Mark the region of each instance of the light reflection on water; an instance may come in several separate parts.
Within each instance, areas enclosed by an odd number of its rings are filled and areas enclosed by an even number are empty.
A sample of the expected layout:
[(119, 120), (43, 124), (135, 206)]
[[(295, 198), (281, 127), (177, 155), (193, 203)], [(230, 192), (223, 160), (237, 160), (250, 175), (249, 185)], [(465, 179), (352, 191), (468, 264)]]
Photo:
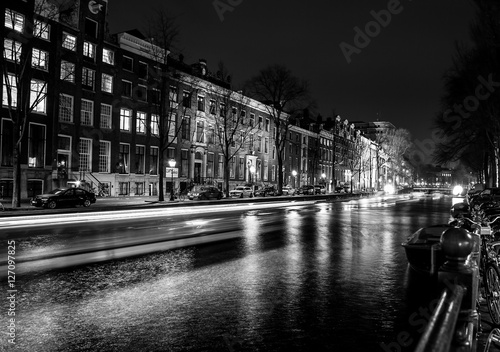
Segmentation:
[(24, 286), (24, 298), (19, 307), (19, 351), (37, 345), (40, 351), (75, 351), (80, 350), (123, 351), (127, 350), (172, 351), (196, 350), (215, 351), (340, 350), (344, 351), (377, 350), (381, 342), (391, 342), (404, 327), (406, 303), (405, 292), (407, 281), (406, 261), (400, 243), (422, 223), (432, 223), (442, 217), (444, 207), (429, 207), (433, 211), (423, 212), (421, 204), (398, 210), (394, 208), (361, 208), (319, 204), (315, 206), (265, 212), (247, 212), (239, 218), (242, 237), (236, 240), (132, 259), (125, 264), (119, 262), (72, 270), (68, 273), (42, 277)]

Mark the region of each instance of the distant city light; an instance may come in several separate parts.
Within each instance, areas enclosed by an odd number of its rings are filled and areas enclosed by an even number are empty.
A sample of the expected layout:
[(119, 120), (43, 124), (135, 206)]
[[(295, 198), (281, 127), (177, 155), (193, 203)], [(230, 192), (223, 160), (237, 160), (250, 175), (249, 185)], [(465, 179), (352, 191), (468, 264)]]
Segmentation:
[(459, 185), (458, 185), (453, 188), (453, 195), (461, 195), (463, 191), (463, 187)]

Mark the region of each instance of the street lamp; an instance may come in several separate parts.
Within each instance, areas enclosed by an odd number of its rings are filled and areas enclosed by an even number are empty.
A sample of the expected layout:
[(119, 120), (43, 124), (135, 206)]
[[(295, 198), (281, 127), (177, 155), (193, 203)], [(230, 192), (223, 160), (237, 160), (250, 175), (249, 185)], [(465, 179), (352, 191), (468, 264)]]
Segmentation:
[(326, 190), (326, 174), (324, 173), (323, 172), (321, 176), (322, 177), (322, 181), (324, 188), (325, 186), (325, 192)]
[(170, 201), (174, 201), (175, 200), (174, 195), (174, 183), (173, 179), (174, 169), (176, 165), (176, 161), (173, 159), (172, 159), (168, 161), (168, 163), (171, 169), (171, 188), (170, 197)]
[(294, 182), (293, 184), (293, 188), (296, 188), (296, 181), (297, 171), (293, 170), (292, 173), (293, 178)]

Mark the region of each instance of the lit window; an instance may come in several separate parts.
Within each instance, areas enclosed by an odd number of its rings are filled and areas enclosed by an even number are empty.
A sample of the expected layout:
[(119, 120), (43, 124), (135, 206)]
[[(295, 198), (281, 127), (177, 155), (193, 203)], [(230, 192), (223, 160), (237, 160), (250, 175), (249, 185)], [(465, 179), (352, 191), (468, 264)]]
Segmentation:
[(112, 106), (107, 104), (101, 104), (101, 112), (100, 127), (103, 128), (111, 129), (112, 123), (111, 121), (112, 117)]
[(33, 112), (46, 113), (46, 109), (47, 91), (46, 82), (38, 80), (31, 80), (30, 102)]
[(76, 36), (70, 34), (65, 32), (63, 32), (62, 45), (62, 47), (69, 50), (76, 51)]
[(45, 40), (49, 40), (50, 32), (50, 25), (48, 24), (35, 19), (34, 22), (34, 36)]
[(136, 121), (136, 132), (139, 133), (145, 133), (146, 121), (146, 114), (147, 113), (138, 111), (136, 115), (137, 116)]
[(32, 54), (32, 67), (47, 71), (48, 69), (48, 52), (34, 48), (33, 47)]
[(132, 114), (132, 110), (123, 108), (121, 108), (120, 111), (120, 130), (125, 131), (130, 131), (130, 123)]
[(151, 115), (151, 135), (157, 136), (158, 134), (159, 129), (158, 122), (159, 124), (158, 115)]
[(101, 90), (105, 92), (112, 93), (113, 91), (113, 76), (106, 74), (102, 74), (101, 89)]
[(61, 61), (61, 70), (60, 79), (66, 81), (73, 83), (75, 82), (75, 65), (76, 64), (65, 61)]
[(61, 94), (60, 93), (59, 106), (59, 121), (64, 122), (72, 122), (73, 120), (73, 109), (74, 97), (69, 95)]
[(12, 40), (6, 39), (4, 41), (4, 54), (5, 59), (12, 61), (20, 62), (21, 54), (21, 50), (22, 48), (21, 43)]
[(11, 107), (13, 108), (17, 106), (18, 92), (16, 78), (17, 77), (13, 74), (8, 73), (6, 78), (5, 74), (4, 77), (4, 82), (3, 89), (2, 104), (5, 106), (9, 106), (9, 96), (11, 100), (10, 108)]
[(129, 173), (130, 153), (130, 145), (128, 144), (124, 144), (120, 143), (119, 160), (118, 166), (118, 170), (117, 171), (121, 174)]
[(198, 111), (203, 111), (204, 113), (205, 109), (205, 97), (198, 95), (198, 101), (197, 99), (198, 105)]
[(82, 99), (81, 104), (81, 121), (82, 125), (92, 126), (93, 124), (93, 101)]
[(23, 32), (24, 26), (24, 16), (21, 14), (17, 12), (13, 11), (9, 9), (5, 9), (5, 27), (12, 29), (19, 32)]
[(90, 58), (94, 58), (95, 56), (95, 45), (92, 43), (88, 42), (84, 42), (83, 49), (83, 55)]
[(102, 62), (105, 63), (112, 65), (114, 64), (114, 51), (104, 48), (103, 47)]

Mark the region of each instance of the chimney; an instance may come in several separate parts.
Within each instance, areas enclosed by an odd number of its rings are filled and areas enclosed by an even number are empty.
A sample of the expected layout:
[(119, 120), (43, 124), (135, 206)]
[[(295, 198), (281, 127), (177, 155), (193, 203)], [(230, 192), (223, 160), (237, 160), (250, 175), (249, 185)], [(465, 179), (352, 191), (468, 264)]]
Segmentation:
[(204, 59), (199, 59), (199, 63), (200, 69), (202, 76), (205, 76), (207, 73), (207, 61)]

